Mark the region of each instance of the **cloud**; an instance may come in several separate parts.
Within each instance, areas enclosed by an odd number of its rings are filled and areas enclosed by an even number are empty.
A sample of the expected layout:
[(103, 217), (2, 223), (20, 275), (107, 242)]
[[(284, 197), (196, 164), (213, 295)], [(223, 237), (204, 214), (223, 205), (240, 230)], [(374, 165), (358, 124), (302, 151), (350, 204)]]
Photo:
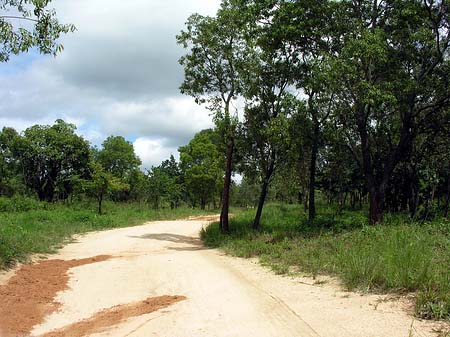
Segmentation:
[(88, 87), (116, 97), (126, 98), (144, 96), (159, 97), (177, 92), (183, 75), (177, 61), (183, 52), (181, 47), (177, 46), (175, 37), (184, 27), (184, 23), (189, 15), (195, 12), (213, 15), (217, 9), (219, 1), (205, 0), (170, 0), (136, 0), (128, 2), (121, 0), (91, 0), (71, 1), (65, 0), (60, 6), (59, 10), (63, 15), (62, 19), (72, 22), (78, 27), (78, 32), (65, 38), (64, 43), (66, 52), (57, 59), (53, 70), (77, 86)]
[(178, 90), (183, 78), (183, 70), (177, 61), (184, 52), (176, 43), (175, 37), (183, 28), (188, 16), (195, 12), (205, 15), (214, 15), (221, 2), (217, 0), (134, 0), (130, 1), (116, 0), (61, 0), (50, 3), (55, 7), (61, 21), (76, 24), (77, 31), (62, 38), (65, 49), (57, 58), (38, 55), (34, 52), (18, 57), (13, 57), (9, 63), (0, 65), (0, 79), (2, 86), (0, 93), (0, 126), (12, 126), (20, 130), (35, 124), (52, 124), (58, 117), (77, 125), (79, 133), (94, 144), (99, 145), (109, 135), (121, 135), (134, 142), (137, 152), (145, 164), (156, 165), (172, 153), (176, 156), (178, 147), (187, 143), (196, 132), (212, 126), (211, 118), (205, 109), (196, 105), (191, 98), (182, 96)]
[(160, 100), (150, 101), (145, 103), (129, 102), (121, 102), (112, 105), (109, 113), (102, 116), (101, 122), (105, 129), (117, 134), (125, 134), (128, 132), (138, 135), (156, 138), (168, 138), (176, 143), (182, 143), (188, 141), (195, 132), (212, 126), (211, 119), (208, 114), (204, 109), (199, 107), (189, 98), (175, 98), (169, 97)]
[(138, 155), (142, 162), (142, 168), (149, 169), (153, 166), (158, 166), (163, 160), (168, 159), (172, 154), (177, 159), (179, 158), (179, 154), (176, 147), (168, 147), (164, 145), (164, 140), (154, 140), (146, 138), (139, 138), (133, 143), (136, 155)]

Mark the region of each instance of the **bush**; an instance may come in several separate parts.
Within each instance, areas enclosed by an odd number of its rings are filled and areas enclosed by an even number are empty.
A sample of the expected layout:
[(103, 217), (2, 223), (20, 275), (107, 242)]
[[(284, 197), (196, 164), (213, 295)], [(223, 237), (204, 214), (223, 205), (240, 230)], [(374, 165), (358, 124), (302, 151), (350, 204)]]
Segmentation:
[(0, 212), (24, 212), (32, 210), (44, 209), (48, 206), (46, 203), (40, 202), (33, 198), (25, 197), (16, 195), (10, 198), (0, 197)]

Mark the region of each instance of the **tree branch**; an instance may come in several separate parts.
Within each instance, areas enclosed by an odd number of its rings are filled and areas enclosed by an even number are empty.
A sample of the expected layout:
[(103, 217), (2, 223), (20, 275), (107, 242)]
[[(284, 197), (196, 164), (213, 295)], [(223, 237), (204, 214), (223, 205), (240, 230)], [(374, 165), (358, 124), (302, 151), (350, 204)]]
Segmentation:
[(28, 21), (37, 22), (35, 23), (39, 22), (38, 20), (30, 18), (17, 16), (10, 16), (0, 15), (0, 19), (13, 19), (24, 20)]

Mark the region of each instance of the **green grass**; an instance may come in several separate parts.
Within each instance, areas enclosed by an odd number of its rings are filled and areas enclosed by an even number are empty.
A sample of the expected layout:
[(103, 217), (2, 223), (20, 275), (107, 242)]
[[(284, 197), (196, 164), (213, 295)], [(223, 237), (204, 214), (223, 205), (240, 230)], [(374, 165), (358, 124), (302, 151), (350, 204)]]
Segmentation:
[(80, 203), (68, 205), (40, 203), (32, 200), (14, 199), (8, 199), (0, 198), (0, 269), (11, 267), (17, 262), (26, 260), (32, 254), (40, 254), (51, 253), (68, 241), (75, 234), (141, 224), (147, 221), (156, 220), (170, 220), (184, 218), (193, 215), (201, 215), (207, 212), (192, 208), (164, 209), (154, 210), (143, 204), (130, 204), (106, 202), (104, 206), (104, 214), (100, 215), (96, 213), (96, 203)]
[(298, 206), (286, 205), (268, 205), (264, 210), (261, 230), (253, 231), (249, 227), (254, 215), (254, 211), (247, 211), (231, 220), (231, 235), (221, 235), (217, 224), (212, 225), (202, 232), (202, 238), (208, 246), (221, 248), (229, 254), (242, 257), (259, 257), (262, 264), (269, 266), (277, 273), (284, 274), (296, 268), (313, 275), (326, 274), (338, 276), (346, 288), (367, 291), (408, 293), (413, 291), (416, 295), (416, 313), (420, 318), (441, 319), (450, 319), (450, 221), (441, 219), (428, 223), (413, 223), (401, 216), (386, 216), (385, 224), (376, 226), (367, 226), (365, 212), (346, 211), (338, 212), (332, 208), (323, 208), (319, 210), (320, 215), (314, 227), (309, 225), (302, 210)]

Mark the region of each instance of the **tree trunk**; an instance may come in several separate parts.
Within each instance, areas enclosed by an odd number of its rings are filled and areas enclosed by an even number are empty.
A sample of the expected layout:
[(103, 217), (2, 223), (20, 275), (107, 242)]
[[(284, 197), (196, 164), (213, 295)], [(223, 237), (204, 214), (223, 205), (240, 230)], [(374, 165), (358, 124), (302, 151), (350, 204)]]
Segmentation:
[(411, 169), (408, 179), (407, 186), (407, 209), (411, 218), (415, 218), (419, 201), (419, 192), (420, 186), (419, 188), (420, 181), (417, 172), (418, 169), (414, 166), (412, 166)]
[(206, 201), (203, 197), (201, 200), (201, 210), (205, 210), (206, 208)]
[(447, 217), (449, 213), (450, 195), (450, 178), (449, 176), (447, 183), (447, 192), (445, 205), (444, 212), (444, 217)]
[(98, 195), (98, 214), (101, 215), (102, 213), (102, 205), (103, 197), (103, 193), (102, 193)]
[(298, 194), (297, 200), (298, 204), (302, 205), (301, 204), (303, 203), (303, 195), (302, 191), (299, 191)]
[(383, 205), (384, 199), (383, 192), (378, 190), (380, 189), (375, 186), (370, 186), (369, 189), (369, 223), (373, 225), (374, 224), (381, 223), (383, 219)]
[(313, 136), (313, 142), (311, 150), (310, 174), (309, 189), (309, 214), (308, 218), (310, 223), (313, 222), (316, 214), (315, 201), (315, 189), (316, 169), (316, 165), (318, 149), (319, 127), (318, 121), (315, 121), (314, 131)]
[(232, 169), (232, 163), (234, 147), (234, 139), (230, 139), (229, 143), (227, 144), (226, 163), (226, 169), (225, 174), (223, 195), (222, 202), (222, 208), (220, 218), (220, 228), (223, 233), (229, 233), (229, 206), (230, 192)]
[(354, 191), (352, 191), (350, 195), (350, 206), (352, 210), (355, 210), (356, 206), (356, 192)]
[(153, 206), (154, 209), (159, 209), (159, 197), (155, 197), (154, 199)]
[(304, 202), (304, 212), (306, 213), (308, 211), (309, 197), (306, 193), (305, 195)]
[(270, 179), (274, 171), (275, 161), (275, 155), (273, 152), (270, 162), (269, 167), (266, 173), (262, 187), (257, 210), (252, 226), (254, 230), (260, 228), (260, 221), (265, 201), (267, 194)]
[(363, 197), (363, 192), (361, 189), (361, 192), (359, 194), (359, 208), (362, 209), (363, 205), (363, 198), (365, 198), (365, 194)]

